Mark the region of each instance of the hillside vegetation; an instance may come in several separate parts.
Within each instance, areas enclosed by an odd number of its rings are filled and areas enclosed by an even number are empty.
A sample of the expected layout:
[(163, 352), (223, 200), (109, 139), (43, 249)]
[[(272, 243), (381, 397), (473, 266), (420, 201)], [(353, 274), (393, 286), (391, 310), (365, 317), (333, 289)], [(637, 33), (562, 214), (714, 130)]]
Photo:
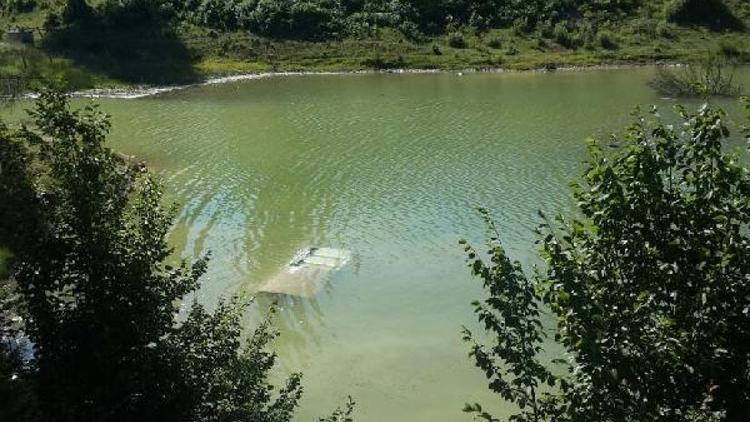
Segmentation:
[(750, 5), (740, 0), (553, 0), (141, 0), (3, 0), (0, 22), (3, 28), (25, 27), (37, 29), (34, 45), (25, 47), (3, 43), (0, 49), (0, 78), (23, 76), (24, 80), (55, 79), (72, 88), (114, 85), (186, 83), (214, 76), (245, 72), (305, 70), (346, 70), (408, 68), (436, 68), (441, 69), (496, 68), (522, 69), (605, 64), (689, 61), (722, 44), (739, 52), (739, 61), (749, 61), (746, 28), (750, 19)]

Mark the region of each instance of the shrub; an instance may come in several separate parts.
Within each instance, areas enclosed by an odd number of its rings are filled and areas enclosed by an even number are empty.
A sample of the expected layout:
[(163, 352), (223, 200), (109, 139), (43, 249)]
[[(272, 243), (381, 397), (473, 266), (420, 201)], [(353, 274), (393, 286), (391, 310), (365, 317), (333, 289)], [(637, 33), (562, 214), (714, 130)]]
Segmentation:
[(554, 32), (555, 26), (549, 21), (545, 21), (538, 26), (538, 30), (540, 35), (545, 38), (554, 38)]
[(198, 8), (196, 12), (196, 16), (201, 24), (214, 28), (229, 29), (236, 28), (238, 25), (237, 16), (233, 2), (221, 0), (203, 0)]
[(585, 21), (579, 26), (578, 33), (579, 42), (584, 45), (588, 48), (592, 48), (596, 40), (596, 30), (593, 24), (589, 21)]
[(674, 39), (676, 36), (671, 25), (666, 22), (659, 22), (656, 27), (656, 34), (660, 37), (668, 39)]
[(642, 18), (638, 18), (632, 22), (630, 26), (633, 33), (639, 35), (645, 36), (649, 38), (655, 38), (657, 35), (657, 27), (658, 23), (655, 19)]
[(569, 48), (574, 48), (575, 46), (574, 39), (567, 27), (564, 23), (560, 22), (561, 23), (556, 24), (553, 31), (553, 37), (556, 43), (564, 47)]
[(384, 58), (378, 55), (374, 58), (364, 60), (362, 63), (365, 66), (370, 68), (379, 70), (396, 69), (402, 68), (406, 65), (403, 56), (399, 55), (394, 58)]
[(492, 38), (487, 42), (487, 46), (494, 49), (498, 49), (502, 48), (503, 42), (501, 38), (495, 37), (493, 38)]
[(734, 60), (739, 59), (744, 55), (743, 47), (739, 45), (725, 40), (721, 40), (719, 44), (718, 49), (718, 53), (725, 58)]
[(615, 37), (611, 32), (607, 31), (600, 31), (597, 35), (598, 44), (603, 48), (609, 50), (613, 50), (619, 48), (619, 45)]
[(44, 29), (48, 30), (52, 29), (57, 28), (61, 25), (62, 21), (61, 17), (58, 13), (54, 11), (50, 11), (45, 18), (43, 25)]
[(341, 17), (337, 2), (332, 0), (313, 0), (311, 1), (294, 1), (290, 10), (290, 14), (291, 24), (290, 35), (296, 38), (309, 39), (323, 39), (337, 36), (341, 25)]
[(274, 36), (282, 36), (288, 33), (291, 23), (289, 14), (288, 2), (284, 1), (266, 0), (259, 0), (256, 4), (251, 3), (241, 5), (239, 11), (240, 25), (246, 28), (263, 35)]
[(346, 29), (350, 33), (367, 35), (367, 23), (355, 20), (345, 22), (340, 3), (334, 0), (245, 0), (234, 6), (232, 1), (214, 0), (204, 0), (204, 2), (217, 2), (222, 5), (218, 10), (225, 10), (230, 14), (222, 19), (231, 23), (232, 19), (237, 19), (237, 25), (262, 35), (274, 37), (313, 40), (321, 40), (336, 37)]
[(523, 36), (529, 33), (534, 29), (534, 25), (528, 18), (524, 17), (525, 18), (520, 18), (513, 21), (512, 28), (513, 34), (519, 36)]
[(738, 96), (743, 88), (735, 81), (735, 65), (730, 59), (717, 55), (712, 55), (701, 62), (683, 68), (675, 69), (659, 68), (656, 76), (649, 84), (663, 95), (675, 97), (734, 96)]
[(417, 24), (413, 22), (409, 21), (403, 21), (398, 26), (398, 30), (409, 40), (418, 43), (425, 42), (426, 37), (420, 30)]
[(448, 36), (448, 45), (453, 48), (459, 49), (463, 49), (467, 47), (467, 43), (463, 35), (460, 33), (455, 32)]

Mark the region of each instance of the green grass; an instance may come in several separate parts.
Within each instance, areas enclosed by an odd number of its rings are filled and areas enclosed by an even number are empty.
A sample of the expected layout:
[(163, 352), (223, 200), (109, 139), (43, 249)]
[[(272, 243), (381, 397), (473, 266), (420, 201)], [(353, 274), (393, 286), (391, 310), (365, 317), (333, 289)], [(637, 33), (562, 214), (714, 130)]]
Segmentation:
[[(264, 42), (243, 33), (226, 33), (209, 40), (192, 31), (184, 40), (189, 49), (204, 52), (194, 66), (204, 75), (211, 75), (264, 70), (357, 70), (375, 68), (410, 68), (433, 69), (502, 68), (523, 70), (552, 66), (587, 66), (609, 64), (646, 64), (658, 62), (682, 62), (695, 60), (721, 44), (737, 46), (746, 61), (750, 55), (745, 44), (746, 34), (716, 34), (694, 29), (673, 29), (672, 39), (657, 37), (648, 39), (622, 31), (614, 32), (618, 40), (616, 49), (595, 46), (566, 49), (545, 38), (544, 45), (540, 46), (539, 38), (514, 36), (511, 30), (494, 30), (482, 35), (472, 34), (466, 36), (468, 48), (450, 48), (446, 37), (432, 39), (425, 43), (415, 44), (392, 32), (385, 32), (380, 39), (362, 40), (348, 40), (320, 43), (288, 42)], [(500, 41), (501, 48), (491, 48)], [(440, 54), (436, 54), (434, 46), (438, 47)]]
[[(515, 35), (511, 29), (498, 29), (483, 33), (464, 31), (462, 35), (466, 44), (464, 48), (451, 48), (448, 36), (434, 37), (418, 43), (411, 41), (395, 30), (382, 29), (371, 39), (348, 39), (326, 42), (283, 41), (260, 38), (242, 31), (224, 32), (186, 25), (169, 32), (159, 28), (139, 28), (128, 31), (111, 31), (92, 29), (74, 29), (38, 36), (34, 46), (22, 47), (0, 43), (0, 77), (23, 75), (65, 81), (71, 89), (191, 83), (215, 76), (272, 71), (349, 71), (390, 68), (451, 70), (497, 68), (523, 70), (552, 67), (691, 62), (706, 55), (707, 51), (730, 45), (741, 62), (750, 62), (750, 48), (747, 32), (714, 32), (702, 27), (687, 28), (666, 24), (658, 6), (641, 17), (628, 19), (622, 23), (603, 25), (597, 32), (586, 27), (574, 28), (563, 45), (551, 34), (542, 37), (544, 30), (527, 36)], [(44, 9), (16, 17), (14, 22), (0, 17), (0, 29), (16, 25), (39, 27), (44, 20)], [(748, 21), (750, 7), (739, 1), (735, 6), (739, 16)]]

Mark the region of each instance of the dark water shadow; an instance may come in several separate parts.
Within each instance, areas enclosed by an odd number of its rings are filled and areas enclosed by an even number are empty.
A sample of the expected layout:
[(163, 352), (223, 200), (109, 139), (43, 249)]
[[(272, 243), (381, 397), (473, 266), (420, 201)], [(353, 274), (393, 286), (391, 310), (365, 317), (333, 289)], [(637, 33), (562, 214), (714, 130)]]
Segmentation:
[(88, 21), (49, 31), (43, 41), (42, 46), (48, 54), (69, 59), (79, 66), (112, 79), (128, 83), (153, 85), (182, 84), (198, 81), (200, 77), (194, 68), (190, 51), (169, 26), (161, 25), (157, 22), (149, 22), (133, 25), (124, 25), (110, 26), (93, 18)]

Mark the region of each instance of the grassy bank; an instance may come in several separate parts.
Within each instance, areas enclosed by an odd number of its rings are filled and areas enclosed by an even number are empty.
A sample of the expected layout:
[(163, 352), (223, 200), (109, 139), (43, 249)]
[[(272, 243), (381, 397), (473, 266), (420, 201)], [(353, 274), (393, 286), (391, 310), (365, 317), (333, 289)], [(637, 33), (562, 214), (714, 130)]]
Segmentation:
[[(480, 32), (468, 29), (442, 36), (426, 37), (416, 42), (393, 29), (384, 28), (368, 39), (349, 39), (321, 42), (274, 40), (255, 36), (243, 31), (220, 31), (184, 24), (168, 30), (159, 27), (112, 30), (89, 28), (72, 28), (36, 33), (34, 45), (20, 46), (4, 42), (0, 44), (0, 77), (60, 80), (71, 89), (181, 84), (232, 74), (277, 71), (339, 71), (398, 68), (405, 69), (451, 69), (486, 68), (526, 69), (615, 64), (639, 64), (688, 62), (703, 56), (710, 50), (726, 50), (743, 63), (750, 62), (750, 39), (745, 31), (716, 32), (704, 27), (680, 27), (656, 18), (633, 18), (618, 24), (609, 24), (593, 33), (568, 34), (536, 32), (526, 35), (508, 28)], [(0, 20), (2, 28), (17, 26), (41, 28), (45, 18), (43, 9)], [(747, 21), (748, 6), (738, 2), (737, 14)]]

